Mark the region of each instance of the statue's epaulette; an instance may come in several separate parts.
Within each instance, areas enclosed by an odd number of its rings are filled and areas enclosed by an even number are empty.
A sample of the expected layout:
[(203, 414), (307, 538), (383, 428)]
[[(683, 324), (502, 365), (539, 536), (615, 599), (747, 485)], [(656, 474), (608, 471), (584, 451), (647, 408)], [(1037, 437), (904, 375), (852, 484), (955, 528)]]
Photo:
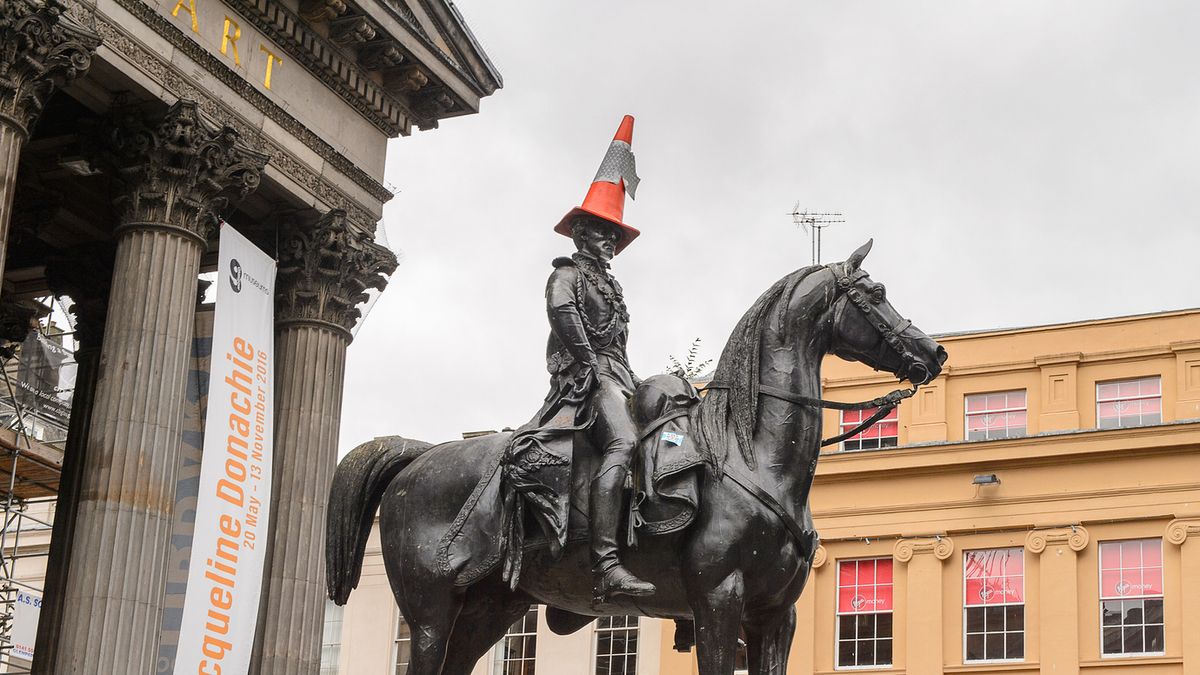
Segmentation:
[(553, 267), (557, 269), (558, 268), (569, 266), (576, 266), (575, 262), (572, 258), (568, 257), (556, 257), (552, 262)]

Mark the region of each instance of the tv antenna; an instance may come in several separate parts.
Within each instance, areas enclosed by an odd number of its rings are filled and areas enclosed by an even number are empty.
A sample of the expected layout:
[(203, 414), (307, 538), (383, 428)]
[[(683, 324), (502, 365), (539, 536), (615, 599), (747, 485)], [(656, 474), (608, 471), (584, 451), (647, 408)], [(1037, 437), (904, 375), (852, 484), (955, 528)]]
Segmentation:
[(805, 233), (811, 237), (812, 265), (820, 264), (821, 254), (821, 242), (822, 230), (830, 224), (845, 222), (842, 213), (818, 212), (800, 211), (800, 202), (797, 201), (789, 215), (793, 218), (793, 223), (803, 229)]

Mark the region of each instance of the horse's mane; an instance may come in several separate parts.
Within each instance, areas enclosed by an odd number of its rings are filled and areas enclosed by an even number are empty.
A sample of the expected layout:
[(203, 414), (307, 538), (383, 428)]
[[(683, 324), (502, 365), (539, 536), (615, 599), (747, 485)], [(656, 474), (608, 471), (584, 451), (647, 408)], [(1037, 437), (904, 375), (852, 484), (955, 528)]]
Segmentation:
[(809, 266), (788, 274), (765, 291), (747, 311), (735, 327), (722, 352), (713, 380), (722, 387), (710, 389), (700, 404), (699, 415), (700, 431), (711, 458), (717, 466), (723, 464), (727, 451), (731, 425), (740, 451), (751, 470), (756, 466), (751, 444), (758, 410), (760, 374), (761, 336), (768, 322), (772, 320), (782, 324), (793, 290), (803, 279), (824, 266)]

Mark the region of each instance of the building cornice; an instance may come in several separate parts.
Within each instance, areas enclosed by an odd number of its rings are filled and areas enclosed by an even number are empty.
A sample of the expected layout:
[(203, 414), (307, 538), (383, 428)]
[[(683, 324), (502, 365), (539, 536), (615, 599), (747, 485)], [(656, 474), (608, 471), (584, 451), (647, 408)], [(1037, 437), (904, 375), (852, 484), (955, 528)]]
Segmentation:
[(1142, 456), (1151, 453), (1194, 452), (1200, 445), (1200, 421), (1192, 420), (1129, 428), (1070, 430), (1015, 438), (978, 441), (949, 441), (865, 451), (828, 451), (821, 454), (816, 473), (822, 482), (863, 479), (867, 474), (908, 475), (937, 474), (969, 467), (1006, 468), (1093, 461), (1098, 457)]
[[(986, 506), (995, 516), (1003, 507), (1066, 502), (1082, 502), (1103, 498), (1150, 496), (1163, 498), (1167, 495), (1177, 495), (1200, 492), (1200, 482), (1191, 482), (1178, 484), (1156, 485), (1127, 488), (1108, 488), (1070, 492), (1057, 491), (1024, 495), (1013, 497), (995, 497), (987, 499)], [(856, 506), (839, 508), (814, 510), (813, 518), (820, 521), (843, 518), (892, 515), (899, 513), (941, 512), (980, 508), (982, 502), (977, 498), (931, 501), (909, 503), (891, 503), (879, 506), (863, 507)], [(1160, 519), (1171, 516), (1174, 504), (1165, 504), (1160, 512), (1141, 518)], [(1013, 528), (1010, 524), (1001, 528), (1006, 531)], [(835, 541), (836, 539), (823, 537), (823, 541)]]
[[(96, 12), (79, 0), (69, 0), (71, 13), (83, 23), (91, 25), (103, 39), (103, 45), (124, 57), (176, 98), (198, 101), (203, 112), (222, 124), (235, 128), (247, 143), (270, 158), (269, 165), (306, 189), (331, 208), (344, 210), (353, 222), (371, 231), (378, 218), (369, 209), (251, 125), (228, 105), (210, 92), (195, 85), (166, 60), (148, 48), (115, 22)], [(391, 198), (392, 194), (302, 123), (288, 113), (140, 0), (117, 0), (120, 4), (166, 39), (277, 124), (382, 204)]]
[[(408, 134), (415, 114), (411, 108), (373, 80), (363, 68), (343, 54), (342, 50), (310, 28), (307, 22), (291, 10), (274, 0), (224, 0), (258, 29), (334, 92), (361, 115), (389, 137)], [(366, 42), (375, 37), (377, 32), (368, 22), (359, 26), (359, 31), (352, 38), (351, 42)], [(118, 0), (123, 5), (130, 3), (145, 4), (138, 0)]]
[[(945, 377), (998, 374), (1038, 369), (1050, 365), (1073, 364), (1118, 363), (1156, 358), (1173, 357), (1176, 353), (1200, 348), (1190, 342), (1174, 343), (1127, 350), (1111, 350), (1102, 352), (1044, 355), (1016, 361), (982, 363), (956, 367), (952, 365), (946, 366), (941, 377), (943, 382)], [(863, 386), (895, 384), (895, 377), (889, 374), (872, 373), (845, 377), (822, 378), (823, 387), (831, 389)]]

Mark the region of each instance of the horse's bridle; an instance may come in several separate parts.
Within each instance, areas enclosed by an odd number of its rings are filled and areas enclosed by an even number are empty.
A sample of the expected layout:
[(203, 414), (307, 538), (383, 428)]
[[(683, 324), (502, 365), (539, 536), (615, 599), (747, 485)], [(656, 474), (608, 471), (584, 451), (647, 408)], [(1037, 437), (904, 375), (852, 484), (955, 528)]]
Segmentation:
[[(885, 345), (893, 350), (901, 360), (900, 373), (907, 373), (917, 366), (922, 367), (928, 378), (928, 370), (907, 348), (898, 336), (912, 324), (911, 320), (903, 320), (892, 327), (885, 321), (876, 308), (856, 285), (856, 281), (868, 275), (863, 269), (855, 270), (853, 274), (847, 274), (842, 263), (825, 266), (834, 274), (840, 297), (834, 299), (834, 303), (843, 302), (835, 307), (833, 321), (836, 326), (847, 302), (852, 304), (867, 316), (869, 322), (879, 331), (882, 340), (881, 347)], [(845, 403), (809, 397), (761, 383), (758, 387), (758, 394), (804, 406), (843, 410), (862, 410), (878, 408), (876, 412), (851, 430), (820, 442), (822, 447), (835, 444), (859, 434), (890, 413), (903, 400), (912, 396), (920, 385), (927, 383), (927, 379), (907, 389), (897, 389), (884, 396), (856, 403)], [(702, 389), (731, 389), (727, 383), (711, 382)]]
[[(842, 301), (834, 310), (833, 322), (837, 324), (847, 303), (852, 304), (863, 313), (880, 334), (882, 344), (890, 348), (902, 360), (897, 374), (909, 377), (914, 367), (920, 367), (928, 378), (928, 370), (906, 346), (899, 336), (912, 325), (911, 320), (901, 319), (894, 325), (890, 325), (882, 316), (874, 303), (870, 302), (856, 284), (861, 279), (867, 276), (866, 270), (857, 269), (851, 274), (847, 274), (844, 263), (825, 266), (834, 274), (841, 297), (837, 299)], [(925, 384), (928, 379), (915, 384)]]

